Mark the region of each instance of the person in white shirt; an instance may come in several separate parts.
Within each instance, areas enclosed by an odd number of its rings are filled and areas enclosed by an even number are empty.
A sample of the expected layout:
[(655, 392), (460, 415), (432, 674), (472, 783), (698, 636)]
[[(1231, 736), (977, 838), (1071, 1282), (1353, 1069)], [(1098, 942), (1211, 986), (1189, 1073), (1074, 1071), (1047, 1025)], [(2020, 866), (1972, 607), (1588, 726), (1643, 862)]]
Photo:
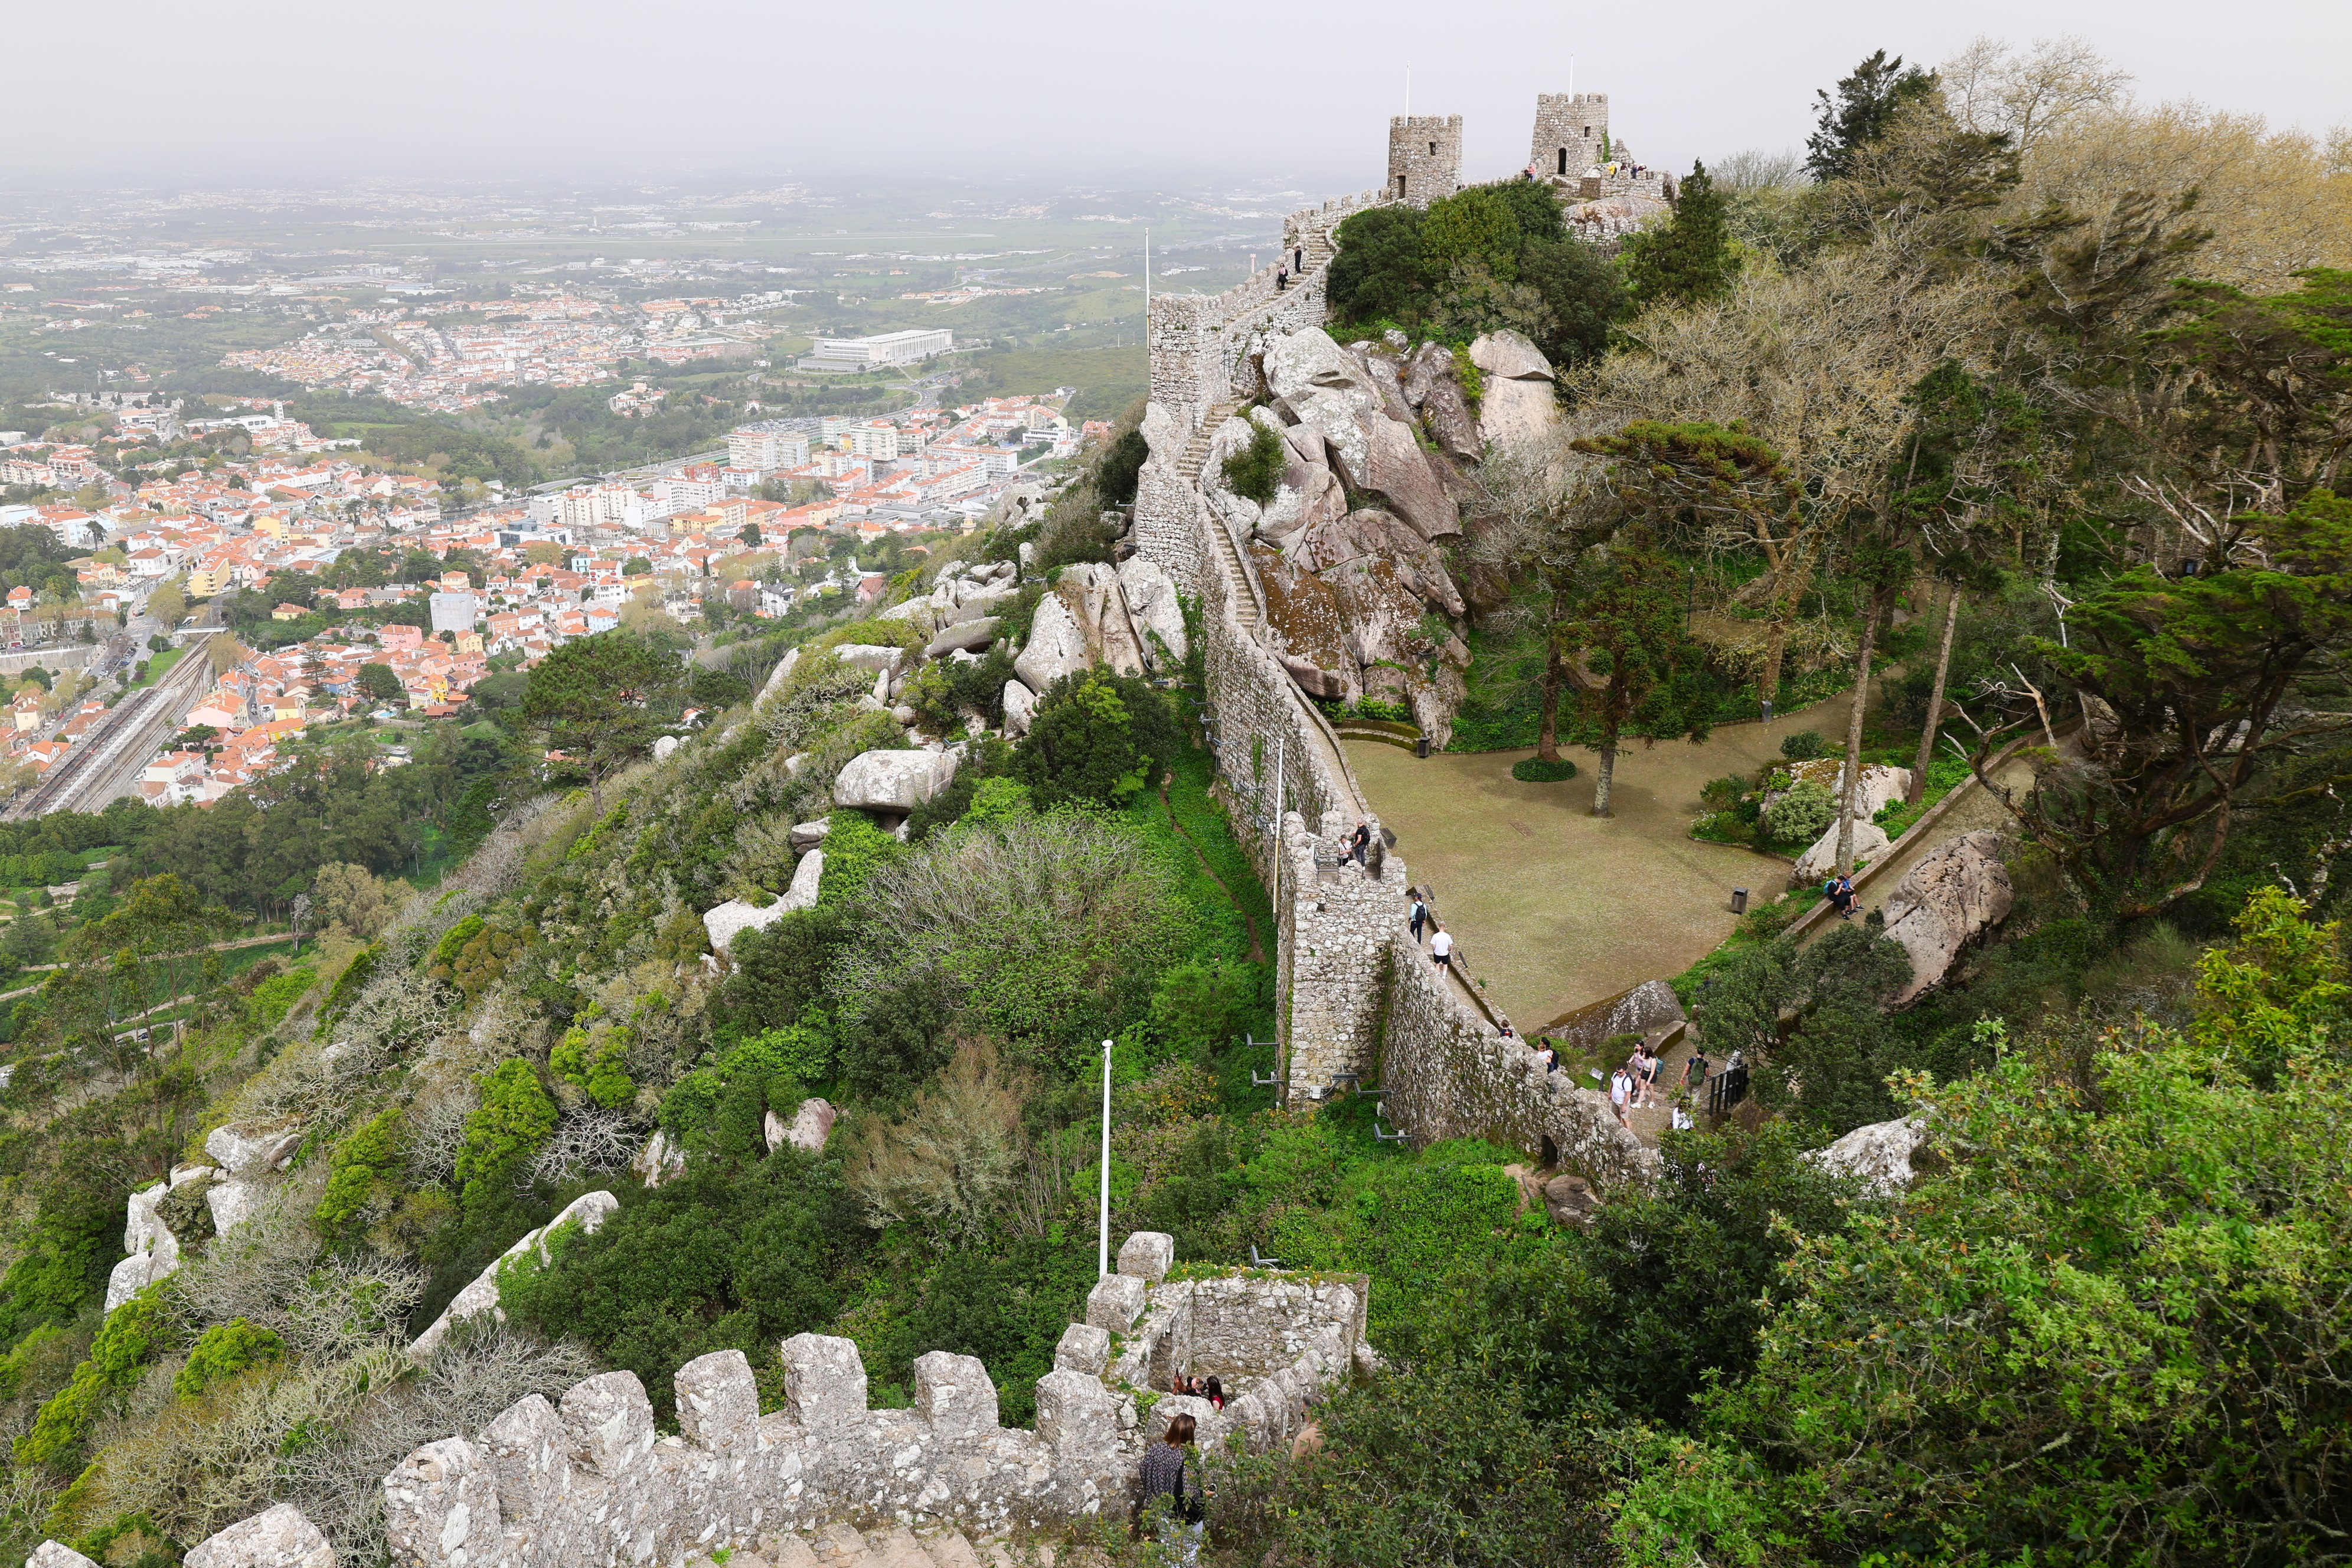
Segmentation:
[(1441, 968), (1450, 967), (1450, 957), (1454, 945), (1454, 939), (1448, 931), (1433, 921), (1433, 935), (1430, 942), (1433, 964)]
[(1610, 1094), (1612, 1110), (1621, 1125), (1626, 1123), (1628, 1105), (1633, 1090), (1633, 1076), (1621, 1066), (1613, 1071), (1610, 1082)]

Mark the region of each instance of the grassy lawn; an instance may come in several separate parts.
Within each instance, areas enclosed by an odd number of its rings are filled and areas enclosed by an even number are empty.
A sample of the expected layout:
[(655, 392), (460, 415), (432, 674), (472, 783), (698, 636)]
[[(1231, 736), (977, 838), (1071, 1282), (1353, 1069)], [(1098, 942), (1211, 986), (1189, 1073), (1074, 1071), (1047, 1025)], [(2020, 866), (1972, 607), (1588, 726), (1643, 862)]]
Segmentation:
[(189, 650), (184, 647), (175, 646), (148, 656), (146, 676), (132, 683), (131, 689), (154, 686)]

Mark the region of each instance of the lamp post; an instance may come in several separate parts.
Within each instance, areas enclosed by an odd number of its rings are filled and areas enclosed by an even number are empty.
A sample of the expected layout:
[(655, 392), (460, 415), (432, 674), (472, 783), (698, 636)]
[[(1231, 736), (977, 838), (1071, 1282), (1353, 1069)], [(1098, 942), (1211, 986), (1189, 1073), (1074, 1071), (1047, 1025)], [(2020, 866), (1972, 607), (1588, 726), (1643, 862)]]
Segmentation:
[(1108, 1228), (1110, 1185), (1110, 1108), (1112, 1054), (1113, 1040), (1103, 1040), (1103, 1102), (1101, 1141), (1101, 1164), (1099, 1194), (1098, 1278), (1108, 1278), (1109, 1271)]

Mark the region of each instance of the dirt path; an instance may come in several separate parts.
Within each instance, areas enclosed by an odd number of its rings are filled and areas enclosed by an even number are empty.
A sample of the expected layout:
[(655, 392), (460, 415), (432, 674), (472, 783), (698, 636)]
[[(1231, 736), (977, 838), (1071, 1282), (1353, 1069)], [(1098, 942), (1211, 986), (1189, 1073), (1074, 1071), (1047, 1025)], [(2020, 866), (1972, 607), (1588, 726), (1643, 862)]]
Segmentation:
[(1527, 784), (1510, 778), (1510, 766), (1531, 752), (1442, 754), (1420, 761), (1405, 750), (1373, 742), (1347, 741), (1348, 755), (1370, 803), (1391, 832), (1415, 881), (1431, 889), (1438, 917), (1455, 931), (1470, 967), (1487, 983), (1487, 1000), (1516, 1022), (1532, 1027), (1644, 980), (1675, 974), (1718, 944), (1732, 930), (1730, 889), (1745, 885), (1760, 900), (1786, 887), (1787, 863), (1743, 849), (1696, 842), (1687, 836), (1706, 782), (1777, 758), (1782, 736), (1812, 728), (1834, 743), (1843, 737), (1849, 702), (1843, 694), (1765, 726), (1750, 723), (1719, 728), (1706, 743), (1629, 747), (1618, 760), (1611, 819), (1591, 817), (1593, 753), (1574, 750), (1579, 777), (1560, 784)]

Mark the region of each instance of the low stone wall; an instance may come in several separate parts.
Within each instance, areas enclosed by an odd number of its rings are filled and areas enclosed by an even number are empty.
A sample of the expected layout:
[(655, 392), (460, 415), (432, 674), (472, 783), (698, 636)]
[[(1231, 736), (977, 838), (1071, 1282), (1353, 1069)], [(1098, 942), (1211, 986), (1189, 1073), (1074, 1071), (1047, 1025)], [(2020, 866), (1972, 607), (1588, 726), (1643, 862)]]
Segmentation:
[(1546, 1071), (1536, 1052), (1518, 1038), (1504, 1039), (1453, 994), (1445, 978), (1406, 931), (1391, 934), (1387, 1016), (1380, 1047), (1380, 1079), (1390, 1116), (1421, 1142), (1475, 1136), (1528, 1152), (1546, 1164), (1586, 1176), (1599, 1188), (1646, 1182), (1655, 1171), (1657, 1156), (1615, 1120), (1604, 1095), (1571, 1085), (1565, 1073)]

